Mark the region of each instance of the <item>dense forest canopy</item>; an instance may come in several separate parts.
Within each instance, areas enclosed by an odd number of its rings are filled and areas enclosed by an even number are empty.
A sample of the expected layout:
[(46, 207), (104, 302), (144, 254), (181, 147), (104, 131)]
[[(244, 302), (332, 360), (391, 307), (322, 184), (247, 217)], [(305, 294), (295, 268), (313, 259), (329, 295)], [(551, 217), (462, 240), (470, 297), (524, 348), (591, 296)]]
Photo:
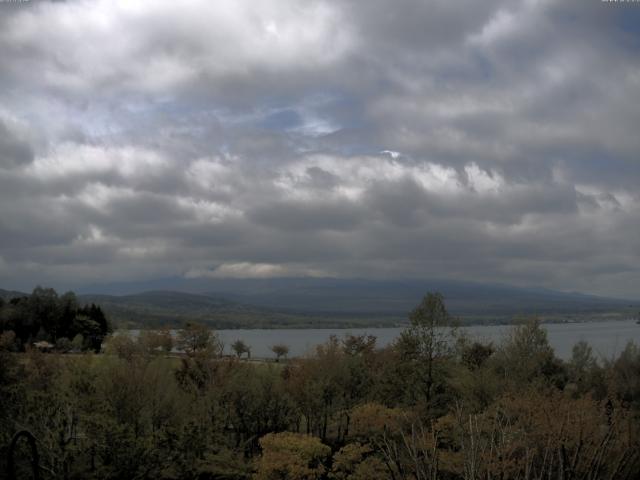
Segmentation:
[(33, 290), (32, 295), (16, 297), (6, 300), (0, 299), (0, 333), (12, 331), (15, 336), (15, 348), (21, 350), (37, 341), (44, 341), (56, 346), (60, 350), (68, 350), (72, 348), (79, 350), (91, 349), (98, 352), (106, 335), (112, 331), (111, 326), (101, 307), (94, 304), (80, 305), (74, 293), (68, 292), (60, 296), (54, 289), (38, 287)]
[[(456, 328), (440, 294), (428, 294), (410, 315), (410, 325), (394, 344), (379, 349), (373, 336), (332, 337), (304, 358), (286, 359), (287, 345), (273, 345), (273, 361), (252, 361), (238, 342), (235, 356), (225, 356), (217, 333), (203, 326), (189, 323), (174, 340), (168, 330), (148, 331), (135, 338), (125, 334), (108, 337), (103, 354), (63, 355), (27, 348), (26, 354), (13, 352), (10, 331), (0, 335), (0, 473), (9, 472), (9, 459), (18, 478), (31, 478), (34, 462), (42, 479), (160, 479), (355, 480), (622, 479), (640, 479), (640, 349), (631, 342), (617, 358), (597, 359), (589, 345), (578, 341), (568, 362), (557, 359), (538, 320), (534, 319), (515, 325), (501, 344), (486, 344), (467, 337)], [(33, 438), (38, 458), (28, 448), (28, 438)], [(171, 353), (175, 341), (184, 354)]]

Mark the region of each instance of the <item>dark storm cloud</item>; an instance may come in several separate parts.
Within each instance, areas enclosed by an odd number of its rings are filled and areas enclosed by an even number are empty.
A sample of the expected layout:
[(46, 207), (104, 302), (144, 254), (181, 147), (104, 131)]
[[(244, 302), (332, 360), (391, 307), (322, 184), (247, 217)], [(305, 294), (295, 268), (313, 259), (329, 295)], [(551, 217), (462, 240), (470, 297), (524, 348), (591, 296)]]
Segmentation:
[(468, 1), (312, 1), (206, 2), (194, 0), (177, 9), (175, 2), (74, 1), (0, 4), (0, 280), (9, 288), (46, 282), (65, 287), (83, 283), (181, 274), (222, 277), (303, 275), (444, 277), (532, 284), (635, 297), (640, 278), (639, 108), (634, 99), (640, 97), (640, 10), (630, 5), (572, 0)]

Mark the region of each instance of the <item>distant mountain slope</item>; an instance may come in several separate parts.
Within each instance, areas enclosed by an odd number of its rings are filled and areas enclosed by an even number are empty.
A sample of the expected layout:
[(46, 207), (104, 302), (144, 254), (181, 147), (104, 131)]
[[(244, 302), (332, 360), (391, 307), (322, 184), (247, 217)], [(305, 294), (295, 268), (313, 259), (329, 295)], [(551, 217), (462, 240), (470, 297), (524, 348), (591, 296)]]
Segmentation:
[[(640, 302), (636, 302), (542, 289), (513, 287), (504, 285), (438, 280), (376, 280), (320, 278), (235, 279), (189, 279), (177, 278), (141, 283), (116, 284), (92, 289), (126, 294), (83, 293), (78, 295), (79, 302), (99, 304), (118, 328), (130, 328), (167, 326), (178, 327), (189, 321), (198, 321), (216, 328), (257, 328), (310, 327), (323, 328), (397, 325), (407, 321), (407, 315), (427, 291), (438, 291), (443, 293), (449, 312), (467, 322), (506, 322), (518, 316), (536, 315), (547, 321), (599, 318), (628, 318), (638, 313)], [(0, 297), (6, 300), (26, 293), (0, 289)], [(161, 290), (142, 291), (145, 286), (161, 286)]]
[(79, 299), (83, 302), (89, 302), (119, 305), (124, 306), (139, 306), (139, 307), (152, 305), (156, 308), (161, 309), (170, 309), (177, 312), (185, 312), (196, 313), (200, 310), (205, 311), (212, 309), (223, 309), (236, 305), (232, 301), (216, 298), (212, 296), (207, 296), (174, 291), (149, 291), (130, 295), (118, 296), (97, 294), (91, 295), (79, 295)]
[[(189, 321), (202, 322), (216, 328), (258, 328), (281, 327), (313, 327), (360, 326), (364, 324), (361, 319), (335, 319), (327, 316), (282, 312), (268, 308), (252, 306), (210, 295), (202, 295), (171, 291), (152, 291), (120, 296), (96, 294), (85, 294), (78, 297), (81, 303), (95, 303), (100, 305), (114, 323), (120, 328), (155, 327), (165, 326), (178, 327)], [(383, 325), (391, 325), (395, 322), (390, 318)]]
[[(312, 278), (244, 279), (194, 279), (174, 278), (145, 283), (114, 284), (103, 288), (109, 290), (134, 292), (147, 286), (161, 286), (174, 292), (151, 295), (145, 294), (143, 303), (153, 310), (169, 309), (173, 312), (187, 315), (194, 311), (204, 315), (214, 312), (218, 315), (243, 313), (249, 317), (267, 315), (273, 318), (285, 316), (331, 318), (385, 318), (406, 319), (406, 315), (428, 291), (438, 291), (444, 294), (448, 309), (455, 315), (473, 319), (502, 318), (524, 315), (539, 315), (544, 317), (602, 315), (610, 312), (623, 315), (637, 308), (638, 302), (536, 288), (522, 288), (502, 285), (442, 280), (391, 280), (387, 281), (356, 279)], [(123, 296), (128, 304), (135, 304), (136, 295)], [(198, 295), (191, 297), (176, 297), (179, 291)]]
[(628, 308), (633, 302), (573, 293), (567, 293), (541, 289), (526, 289), (506, 286), (444, 281), (378, 281), (356, 280), (333, 280), (308, 282), (276, 282), (269, 287), (248, 289), (241, 293), (234, 293), (233, 289), (216, 290), (216, 295), (225, 295), (240, 302), (294, 311), (314, 312), (327, 314), (396, 315), (406, 315), (420, 300), (427, 291), (440, 291), (444, 296), (449, 310), (455, 315), (466, 316), (536, 314), (540, 315), (561, 314), (597, 313)]
[(0, 289), (0, 297), (4, 300), (8, 300), (12, 298), (20, 297), (24, 296), (28, 296), (28, 294), (23, 292), (8, 290)]

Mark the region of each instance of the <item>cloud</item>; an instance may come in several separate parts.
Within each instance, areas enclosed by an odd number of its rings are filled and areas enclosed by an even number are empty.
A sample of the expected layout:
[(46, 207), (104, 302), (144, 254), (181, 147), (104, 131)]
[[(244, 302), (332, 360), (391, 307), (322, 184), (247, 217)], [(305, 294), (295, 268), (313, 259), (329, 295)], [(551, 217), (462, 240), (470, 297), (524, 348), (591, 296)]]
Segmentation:
[(280, 265), (261, 263), (238, 262), (240, 263), (224, 263), (211, 270), (193, 269), (185, 273), (185, 278), (272, 278), (276, 277), (307, 276), (322, 276), (321, 272), (287, 267)]
[(27, 127), (24, 123), (7, 113), (0, 111), (0, 168), (10, 169), (24, 165), (32, 161), (34, 153), (31, 143), (33, 141), (30, 137), (29, 131)]
[(251, 1), (123, 2), (73, 0), (0, 6), (0, 217), (0, 281), (5, 287), (28, 288), (43, 282), (66, 288), (89, 283), (174, 276), (254, 277), (316, 275), (391, 277), (439, 277), (522, 284), (634, 297), (640, 277), (638, 163), (640, 110), (633, 100), (640, 95), (640, 34), (632, 22), (639, 14), (626, 6), (571, 0), (459, 2), (403, 0), (391, 6), (376, 0)]
[(13, 59), (5, 70), (6, 77), (14, 80), (27, 80), (32, 86), (43, 80), (49, 89), (75, 95), (91, 96), (94, 89), (100, 89), (105, 95), (138, 92), (172, 95), (176, 91), (191, 88), (201, 80), (223, 82), (247, 74), (277, 74), (292, 68), (312, 71), (328, 66), (352, 47), (347, 30), (341, 29), (339, 11), (331, 5), (320, 2), (304, 2), (260, 0), (255, 2), (220, 1), (215, 3), (193, 0), (179, 6), (170, 1), (114, 2), (103, 0), (93, 2), (81, 1), (54, 3), (45, 2), (13, 12), (12, 18), (4, 24), (0, 38)]
[(138, 179), (141, 177), (148, 176), (167, 166), (168, 162), (155, 152), (138, 149), (133, 147), (115, 148), (78, 144), (62, 143), (54, 147), (48, 155), (36, 158), (32, 165), (25, 169), (26, 174), (37, 178), (43, 181), (53, 181), (57, 179), (73, 177), (85, 177), (89, 179), (111, 174), (120, 177), (124, 180)]

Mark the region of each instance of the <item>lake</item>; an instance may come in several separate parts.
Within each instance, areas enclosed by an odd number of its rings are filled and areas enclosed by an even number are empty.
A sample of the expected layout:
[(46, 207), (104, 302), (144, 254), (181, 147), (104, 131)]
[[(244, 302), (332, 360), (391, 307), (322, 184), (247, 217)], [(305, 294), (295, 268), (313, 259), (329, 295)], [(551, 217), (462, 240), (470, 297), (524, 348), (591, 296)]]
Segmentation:
[[(269, 346), (279, 343), (286, 344), (290, 349), (289, 357), (301, 356), (311, 351), (314, 346), (324, 342), (332, 335), (343, 336), (349, 333), (355, 335), (369, 334), (377, 337), (377, 346), (384, 346), (393, 341), (403, 328), (355, 328), (351, 329), (277, 329), (217, 330), (225, 345), (225, 352), (230, 353), (230, 344), (237, 339), (241, 339), (250, 346), (253, 358), (274, 358)], [(591, 345), (595, 354), (601, 358), (611, 358), (620, 353), (629, 340), (640, 344), (640, 326), (633, 320), (619, 321), (543, 324), (548, 333), (548, 338), (558, 357), (565, 359), (571, 358), (572, 347), (579, 341), (584, 340)], [(486, 342), (500, 343), (511, 327), (506, 325), (472, 326), (462, 328), (473, 338)]]

